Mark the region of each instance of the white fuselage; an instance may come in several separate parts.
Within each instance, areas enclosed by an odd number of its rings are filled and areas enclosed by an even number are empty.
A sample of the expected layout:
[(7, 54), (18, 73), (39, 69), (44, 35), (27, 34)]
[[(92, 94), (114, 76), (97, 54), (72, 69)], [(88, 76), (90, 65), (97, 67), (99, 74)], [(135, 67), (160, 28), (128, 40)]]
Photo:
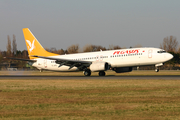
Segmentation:
[[(131, 48), (129, 49), (121, 49), (115, 50), (103, 51), (84, 53), (70, 54), (64, 55), (52, 56), (50, 57), (56, 58), (67, 59), (71, 60), (88, 61), (92, 62), (97, 61), (102, 61), (106, 62), (111, 65), (112, 68), (119, 67), (131, 67), (136, 66), (153, 65), (157, 65), (165, 62), (173, 58), (173, 56), (169, 53), (168, 53), (161, 49), (157, 48)], [(33, 66), (38, 68), (39, 69), (51, 70), (56, 71), (77, 71), (79, 70), (75, 67), (69, 70), (69, 66), (64, 66), (59, 67), (59, 64), (56, 64), (54, 60), (40, 58), (36, 58), (37, 62), (34, 63)]]

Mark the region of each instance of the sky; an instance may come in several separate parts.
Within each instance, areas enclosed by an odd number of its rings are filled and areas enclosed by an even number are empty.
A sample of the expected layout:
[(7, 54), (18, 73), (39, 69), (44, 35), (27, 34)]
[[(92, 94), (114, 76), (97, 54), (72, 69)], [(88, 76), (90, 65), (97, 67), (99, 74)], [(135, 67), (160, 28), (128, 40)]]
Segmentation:
[(159, 47), (165, 37), (175, 36), (180, 45), (180, 0), (0, 0), (0, 50), (6, 50), (7, 42), (7, 35), (9, 35), (12, 41), (13, 33), (16, 37), (17, 47), (18, 50), (25, 50), (26, 48), (25, 42), (22, 30), (22, 28), (29, 28), (34, 35), (38, 40), (44, 48), (66, 49), (70, 46), (74, 44), (78, 44), (80, 48), (82, 48), (87, 45), (93, 44), (94, 45), (100, 45), (107, 48), (111, 45), (123, 47), (132, 47), (136, 46), (140, 44), (144, 47)]

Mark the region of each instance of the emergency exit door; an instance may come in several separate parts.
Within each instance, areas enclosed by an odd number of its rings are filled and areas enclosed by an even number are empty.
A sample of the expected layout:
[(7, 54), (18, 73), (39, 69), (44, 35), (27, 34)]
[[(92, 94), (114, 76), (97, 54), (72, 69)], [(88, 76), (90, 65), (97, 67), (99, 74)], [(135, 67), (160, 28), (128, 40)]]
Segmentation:
[(47, 68), (47, 60), (44, 60), (44, 68)]

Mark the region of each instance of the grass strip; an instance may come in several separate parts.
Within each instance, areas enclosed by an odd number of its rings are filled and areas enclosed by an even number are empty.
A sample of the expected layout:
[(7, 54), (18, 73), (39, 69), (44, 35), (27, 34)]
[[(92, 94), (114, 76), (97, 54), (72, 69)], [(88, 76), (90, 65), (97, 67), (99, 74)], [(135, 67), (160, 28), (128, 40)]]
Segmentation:
[(64, 120), (69, 119), (73, 119), (77, 120), (82, 119), (84, 120), (89, 119), (97, 120), (101, 119), (105, 120), (114, 119), (132, 119), (136, 120), (143, 119), (179, 119), (180, 115), (180, 80), (123, 80), (111, 79), (107, 80), (101, 79), (92, 79), (80, 80), (75, 80), (0, 80), (0, 119), (32, 119), (36, 120), (43, 119), (62, 119)]

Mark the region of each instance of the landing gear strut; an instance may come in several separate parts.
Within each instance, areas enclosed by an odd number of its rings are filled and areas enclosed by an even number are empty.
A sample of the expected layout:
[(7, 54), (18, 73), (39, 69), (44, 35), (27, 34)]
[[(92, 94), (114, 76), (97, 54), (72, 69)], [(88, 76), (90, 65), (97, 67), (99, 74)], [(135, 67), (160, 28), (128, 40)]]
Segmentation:
[(88, 69), (87, 68), (84, 72), (85, 77), (86, 76), (90, 76), (91, 75), (91, 71)]
[(99, 74), (99, 76), (105, 76), (105, 72), (104, 71), (100, 71)]
[(157, 66), (155, 69), (155, 72), (159, 72), (159, 68)]
[(160, 64), (155, 64), (155, 71), (158, 72), (159, 72), (159, 68), (157, 67), (164, 65), (164, 63), (158, 63)]

